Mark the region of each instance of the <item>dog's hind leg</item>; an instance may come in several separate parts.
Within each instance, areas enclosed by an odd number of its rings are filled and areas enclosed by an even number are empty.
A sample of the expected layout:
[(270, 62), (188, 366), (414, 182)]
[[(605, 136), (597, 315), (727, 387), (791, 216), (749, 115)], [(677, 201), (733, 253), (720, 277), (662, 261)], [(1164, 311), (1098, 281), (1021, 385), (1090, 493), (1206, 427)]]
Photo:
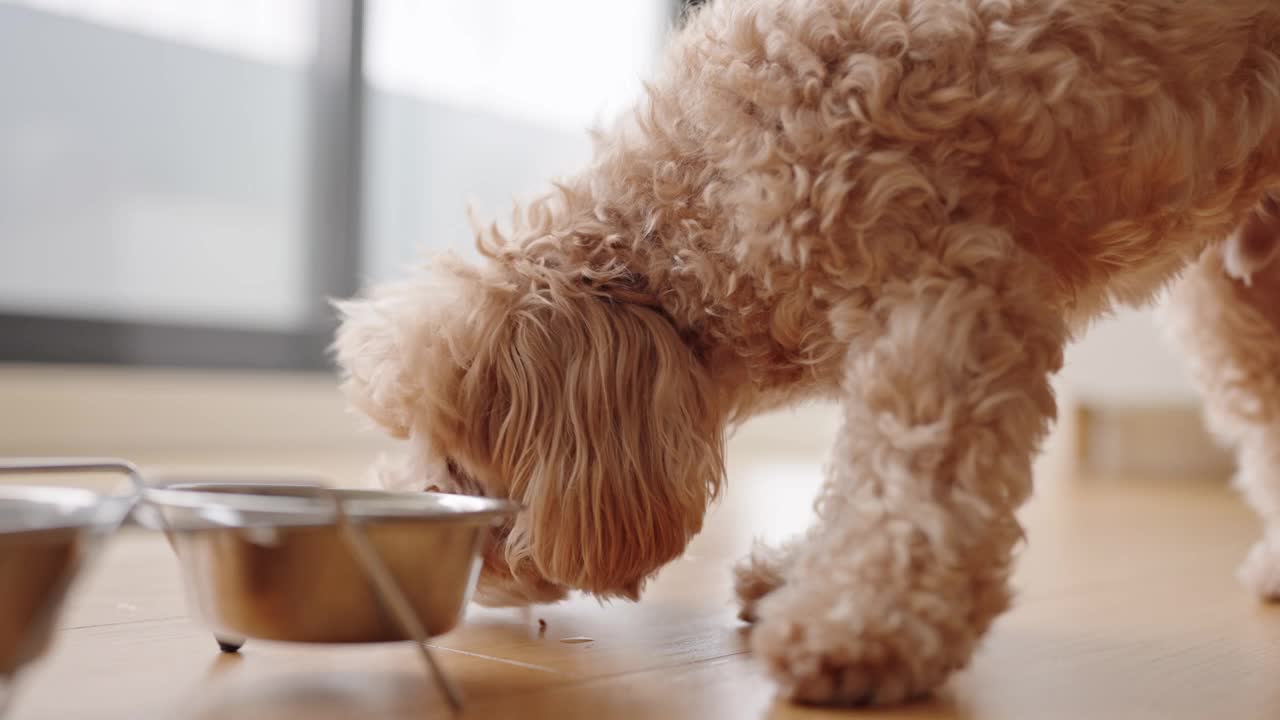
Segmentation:
[(1049, 378), (1060, 366), (1067, 332), (1060, 312), (1047, 303), (1037, 263), (1019, 252), (1003, 233), (983, 228), (957, 228), (944, 233), (944, 248), (935, 256), (924, 252), (911, 277), (884, 286), (874, 305), (877, 329), (873, 338), (851, 349), (845, 361), (843, 423), (817, 506), (817, 523), (794, 549), (783, 585), (759, 600), (752, 647), (790, 698), (817, 703), (890, 703), (931, 691), (966, 662), (991, 622), (1009, 603), (1008, 577), (1013, 550), (1023, 535), (1014, 513), (1030, 492), (1032, 460), (1055, 409)]
[(1212, 431), (1237, 453), (1237, 485), (1264, 521), (1265, 533), (1240, 568), (1240, 579), (1263, 598), (1280, 601), (1280, 260), (1274, 252), (1274, 243), (1280, 243), (1280, 221), (1273, 227), (1272, 252), (1257, 231), (1257, 214), (1246, 227), (1221, 246), (1208, 249), (1173, 289), (1166, 312), (1173, 334), (1191, 360), (1192, 374), (1204, 395), (1207, 420)]

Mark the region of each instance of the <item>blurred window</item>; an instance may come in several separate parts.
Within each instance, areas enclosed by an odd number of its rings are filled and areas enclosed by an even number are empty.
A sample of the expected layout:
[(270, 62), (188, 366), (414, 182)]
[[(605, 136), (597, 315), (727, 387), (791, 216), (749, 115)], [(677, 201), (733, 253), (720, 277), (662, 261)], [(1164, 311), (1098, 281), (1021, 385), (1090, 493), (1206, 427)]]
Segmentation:
[[(242, 327), (286, 331), (303, 327), (308, 313), (305, 248), (307, 73), (313, 31), (309, 3), (208, 0), (106, 2), (102, 0), (43, 0), (0, 7), (0, 307), (9, 312), (130, 321)], [(274, 6), (275, 12), (241, 10)]]
[(506, 220), (512, 201), (548, 187), (550, 178), (579, 168), (591, 149), (584, 128), (615, 116), (639, 95), (642, 80), (651, 70), (672, 17), (672, 0), (629, 0), (620, 3), (595, 0), (487, 0), (436, 2), (413, 0), (370, 0), (365, 78), (369, 82), (366, 235), (362, 256), (365, 279), (378, 279), (393, 275), (427, 249), (454, 248), (468, 253), (472, 245), (465, 204), (472, 201), (484, 217)]
[(589, 149), (584, 127), (613, 116), (636, 96), (672, 18), (673, 0), (366, 0), (0, 0), (0, 361), (103, 362), (223, 366), (324, 367), (323, 348), (333, 328), (326, 298), (397, 274), (426, 249), (471, 248), (465, 206), (472, 200), (486, 216), (505, 217), (510, 203), (580, 165)]

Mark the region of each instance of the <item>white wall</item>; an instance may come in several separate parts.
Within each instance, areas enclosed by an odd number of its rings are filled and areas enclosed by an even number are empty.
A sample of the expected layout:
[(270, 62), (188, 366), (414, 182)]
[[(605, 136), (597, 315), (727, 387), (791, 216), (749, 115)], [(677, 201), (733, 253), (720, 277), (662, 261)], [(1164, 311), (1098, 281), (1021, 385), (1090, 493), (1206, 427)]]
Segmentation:
[(1098, 323), (1075, 345), (1069, 348), (1059, 382), (1074, 401), (1099, 407), (1151, 407), (1198, 404), (1199, 399), (1188, 377), (1184, 361), (1165, 336), (1152, 309), (1125, 309)]

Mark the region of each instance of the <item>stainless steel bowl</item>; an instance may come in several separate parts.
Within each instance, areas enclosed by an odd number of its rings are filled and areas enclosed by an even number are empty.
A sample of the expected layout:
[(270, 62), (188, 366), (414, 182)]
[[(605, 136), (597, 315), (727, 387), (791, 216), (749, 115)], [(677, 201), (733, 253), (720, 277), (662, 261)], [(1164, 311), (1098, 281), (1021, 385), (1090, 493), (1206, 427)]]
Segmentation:
[[(480, 565), (480, 553), (487, 529), (519, 509), (507, 501), (456, 495), (324, 489), (313, 485), (270, 483), (180, 482), (152, 486), (135, 515), (143, 524), (165, 530), (179, 559), (191, 607), (226, 645), (235, 645), (238, 638), (315, 643), (366, 643), (414, 640), (414, 633), (391, 609), (369, 563), (381, 564), (428, 637), (444, 633), (455, 627), (474, 590)], [(352, 545), (353, 535), (377, 555), (372, 559)]]
[(67, 458), (0, 459), (0, 473), (114, 472), (129, 476), (135, 492), (127, 496), (105, 496), (74, 488), (0, 486), (0, 715), (6, 702), (10, 676), (46, 650), (68, 589), (94, 550), (131, 512), (138, 524), (163, 531), (179, 559), (190, 606), (212, 628), (224, 651), (237, 651), (246, 638), (315, 643), (366, 643), (412, 640), (454, 709), (461, 707), (458, 695), (434, 661), (424, 641), (455, 627), (475, 589), (486, 531), (519, 510), (516, 504), (500, 500), (433, 493), (397, 493), (331, 489), (313, 482), (296, 483), (182, 481), (148, 485), (133, 465), (118, 459)]
[(69, 587), (87, 561), (103, 540), (117, 528), (132, 508), (133, 497), (102, 496), (86, 489), (37, 486), (0, 486), (0, 680), (13, 675), (26, 664), (42, 656), (48, 646)]
[(148, 488), (134, 517), (142, 524), (164, 530), (180, 561), (190, 608), (212, 629), (223, 651), (236, 652), (247, 638), (310, 643), (365, 643), (412, 640), (454, 710), (461, 708), (460, 698), (432, 656), (424, 641), (454, 628), (473, 594), (480, 569), (482, 545), (489, 528), (518, 511), (518, 506), (507, 501), (443, 494), (338, 490), (311, 484), (196, 482), (170, 482)]

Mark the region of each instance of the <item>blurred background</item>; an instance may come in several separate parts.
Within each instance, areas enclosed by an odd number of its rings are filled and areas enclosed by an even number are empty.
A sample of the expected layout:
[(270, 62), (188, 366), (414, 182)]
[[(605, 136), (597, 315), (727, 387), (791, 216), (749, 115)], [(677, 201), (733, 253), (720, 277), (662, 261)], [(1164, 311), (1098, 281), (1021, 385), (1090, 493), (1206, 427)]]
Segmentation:
[[(0, 0), (0, 454), (107, 453), (153, 457), (191, 453), (343, 452), (383, 445), (342, 411), (325, 351), (335, 323), (325, 298), (348, 296), (364, 285), (394, 277), (426, 248), (472, 251), (465, 206), (473, 201), (483, 217), (504, 218), (512, 200), (543, 189), (551, 178), (581, 165), (590, 150), (584, 128), (613, 116), (635, 98), (682, 9), (681, 0), (429, 0)], [(1105, 322), (1071, 354), (1060, 384), (1075, 457), (1103, 471), (1221, 475), (1227, 465), (1200, 432), (1195, 395), (1148, 312), (1134, 311)], [(797, 423), (755, 426), (757, 440), (821, 452), (836, 415), (823, 407), (807, 410), (804, 439), (785, 433)]]

